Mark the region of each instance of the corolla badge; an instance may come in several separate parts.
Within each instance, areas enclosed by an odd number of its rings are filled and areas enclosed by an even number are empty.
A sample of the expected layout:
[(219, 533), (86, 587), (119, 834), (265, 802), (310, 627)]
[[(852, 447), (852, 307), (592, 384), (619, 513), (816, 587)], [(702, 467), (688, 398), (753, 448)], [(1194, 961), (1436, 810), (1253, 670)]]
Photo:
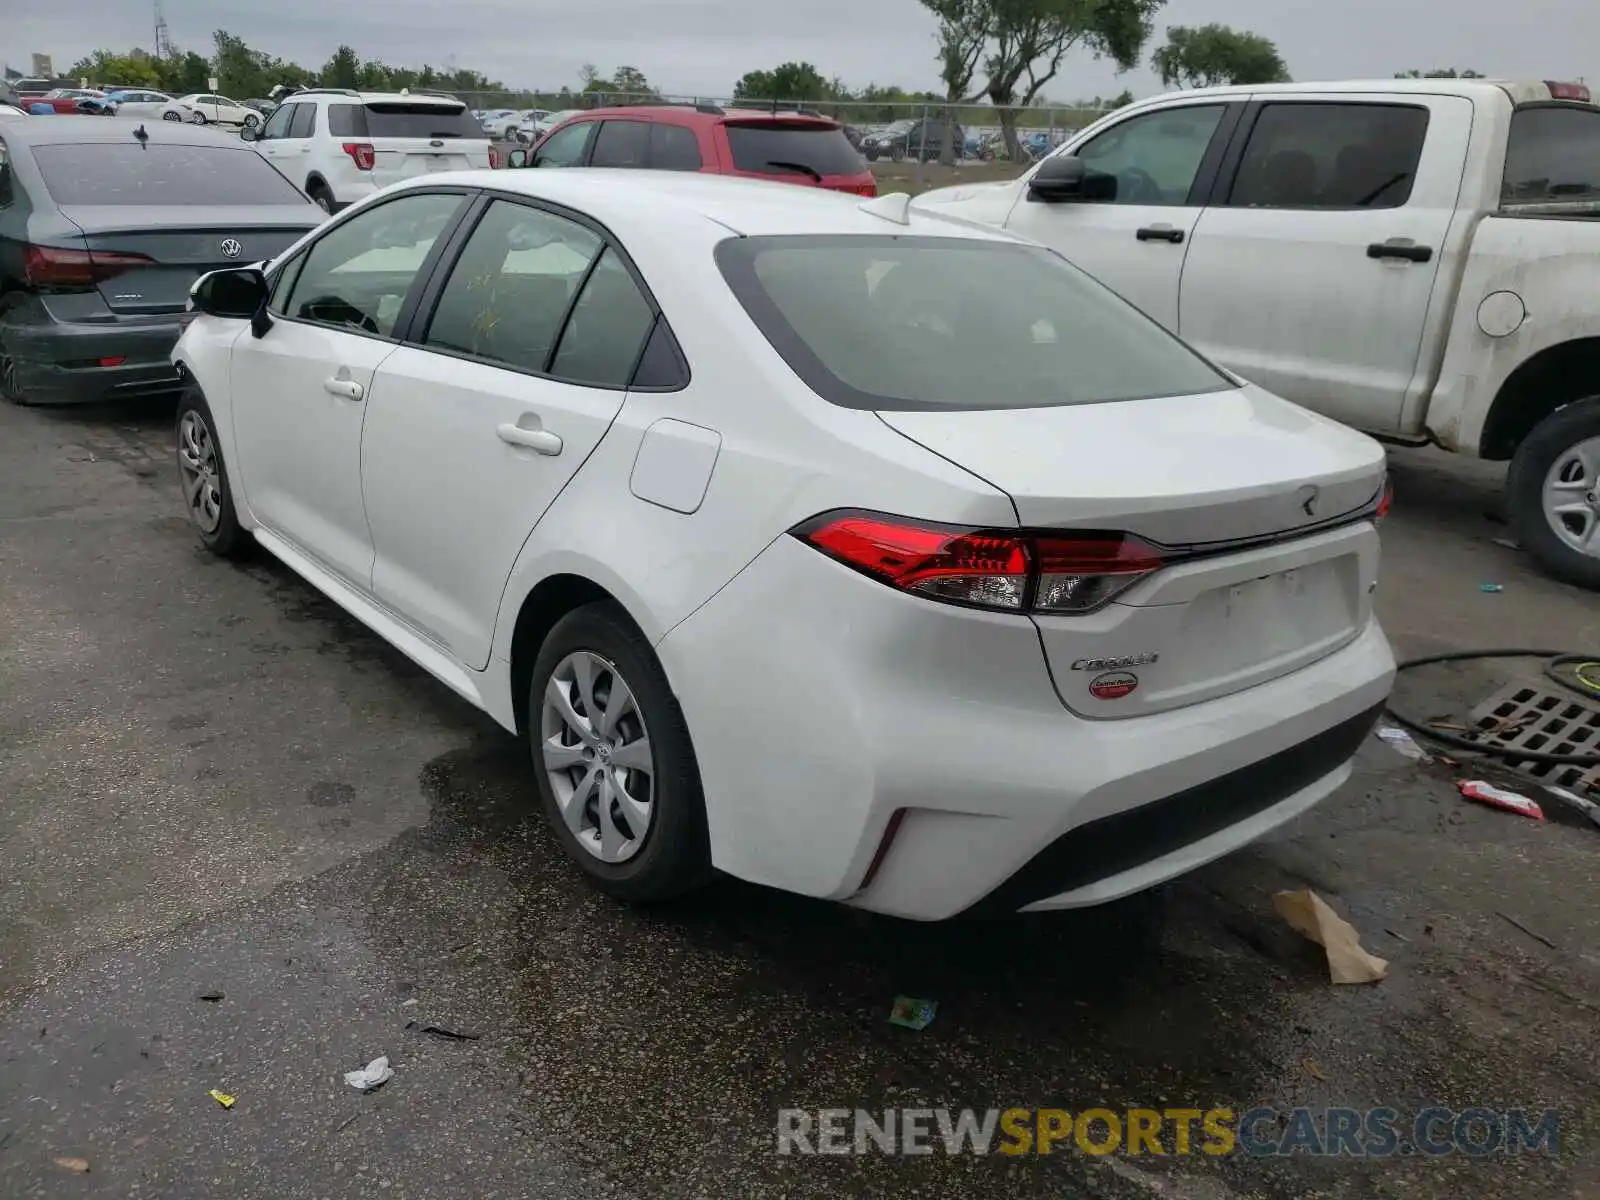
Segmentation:
[(220, 243), (219, 249), (223, 256), (230, 259), (236, 259), (242, 254), (243, 250), (242, 244), (235, 238), (227, 238)]

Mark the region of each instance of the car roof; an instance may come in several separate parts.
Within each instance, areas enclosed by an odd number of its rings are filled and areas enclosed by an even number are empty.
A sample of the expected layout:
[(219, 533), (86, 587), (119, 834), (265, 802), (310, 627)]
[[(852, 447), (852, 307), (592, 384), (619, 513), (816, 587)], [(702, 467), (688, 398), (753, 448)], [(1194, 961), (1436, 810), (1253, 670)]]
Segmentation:
[(681, 104), (614, 106), (580, 111), (575, 115), (587, 118), (598, 117), (609, 119), (671, 119), (685, 124), (702, 122), (712, 124), (734, 121), (740, 124), (753, 124), (765, 121), (808, 124), (829, 128), (839, 128), (839, 121), (820, 115), (789, 110), (774, 111), (769, 108), (750, 108)]
[(134, 131), (142, 125), (146, 131), (148, 143), (238, 148), (253, 153), (257, 152), (236, 137), (214, 131), (210, 128), (179, 122), (130, 117), (59, 114), (5, 125), (5, 136), (12, 145), (41, 145), (83, 143), (110, 144), (135, 141)]
[(1393, 78), (1337, 81), (1313, 81), (1252, 85), (1230, 85), (1165, 93), (1139, 101), (1116, 112), (1131, 112), (1158, 102), (1195, 97), (1242, 99), (1253, 95), (1276, 96), (1377, 93), (1463, 96), (1471, 98), (1491, 98), (1497, 93), (1508, 96), (1516, 104), (1550, 100), (1549, 84), (1545, 81), (1472, 78)]
[(825, 234), (940, 236), (1014, 243), (1026, 240), (992, 227), (911, 208), (904, 225), (867, 211), (862, 197), (784, 182), (695, 173), (599, 168), (566, 168), (557, 170), (485, 170), (431, 174), (394, 186), (401, 188), (458, 184), (517, 194), (570, 207), (613, 229), (624, 242), (662, 227), (666, 218), (700, 218), (735, 234), (747, 236)]

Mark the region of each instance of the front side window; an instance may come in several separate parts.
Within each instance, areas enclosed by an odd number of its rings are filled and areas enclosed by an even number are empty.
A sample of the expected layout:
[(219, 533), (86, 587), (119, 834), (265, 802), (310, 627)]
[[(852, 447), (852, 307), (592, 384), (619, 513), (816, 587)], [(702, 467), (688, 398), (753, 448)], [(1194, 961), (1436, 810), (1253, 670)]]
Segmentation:
[(262, 138), (283, 138), (287, 136), (295, 111), (301, 106), (297, 104), (285, 104), (273, 112), (266, 122), (261, 135)]
[(644, 122), (621, 120), (609, 120), (601, 123), (595, 142), (589, 165), (596, 167), (621, 168), (642, 168), (647, 167), (651, 125)]
[(547, 137), (536, 150), (532, 165), (539, 167), (568, 167), (582, 165), (591, 138), (598, 122), (588, 121), (562, 127)]
[(1502, 191), (1502, 203), (1509, 207), (1534, 204), (1568, 204), (1600, 200), (1600, 109), (1550, 106), (1519, 109), (1511, 118)]
[(487, 360), (524, 371), (545, 373), (572, 301), (602, 244), (600, 237), (585, 226), (545, 211), (504, 201), (492, 202), (468, 239), (445, 284), (423, 340), (425, 346)]
[(1185, 206), (1205, 154), (1226, 110), (1225, 104), (1178, 107), (1132, 117), (1090, 140), (1074, 152), (1088, 171), (1116, 178), (1115, 196), (1109, 203), (1160, 206)]
[(1261, 110), (1250, 135), (1226, 204), (1235, 207), (1349, 209), (1401, 207), (1409, 199), (1421, 156), (1429, 117), (1427, 108), (1396, 103), (1270, 103)]
[(317, 110), (316, 104), (297, 104), (295, 113), (291, 122), (288, 137), (293, 138), (309, 138), (313, 136)]
[(1235, 385), (1162, 327), (1058, 256), (1043, 248), (984, 239), (827, 235), (735, 237), (718, 244), (715, 257), (728, 284), (763, 335), (812, 390), (835, 405), (868, 410), (977, 410), (1045, 407), (1215, 392)]
[(421, 194), (399, 198), (365, 210), (324, 234), (308, 251), (283, 310), (287, 317), (385, 337), (391, 336), (405, 298), (435, 242), (451, 224), (464, 199), (458, 194)]

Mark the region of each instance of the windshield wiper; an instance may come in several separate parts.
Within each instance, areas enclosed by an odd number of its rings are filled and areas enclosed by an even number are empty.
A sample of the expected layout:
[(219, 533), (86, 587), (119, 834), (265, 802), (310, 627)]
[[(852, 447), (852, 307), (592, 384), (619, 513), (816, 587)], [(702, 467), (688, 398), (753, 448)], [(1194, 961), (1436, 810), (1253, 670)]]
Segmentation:
[(805, 174), (813, 178), (816, 182), (821, 183), (824, 177), (821, 173), (811, 166), (798, 162), (778, 160), (768, 160), (764, 165), (770, 167), (789, 170)]

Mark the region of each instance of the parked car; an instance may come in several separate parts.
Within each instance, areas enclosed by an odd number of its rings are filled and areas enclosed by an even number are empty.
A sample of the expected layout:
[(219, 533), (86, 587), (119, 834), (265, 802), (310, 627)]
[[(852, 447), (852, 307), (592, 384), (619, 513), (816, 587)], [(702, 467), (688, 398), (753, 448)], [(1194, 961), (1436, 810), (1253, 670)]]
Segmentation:
[[(941, 156), (945, 134), (944, 120), (938, 116), (919, 119), (897, 121), (875, 134), (869, 135), (862, 141), (861, 152), (870, 162), (885, 157), (900, 161), (908, 157), (922, 161), (933, 161)], [(966, 138), (960, 126), (952, 122), (953, 146), (958, 155), (964, 150)]]
[(482, 126), (484, 133), (492, 137), (500, 137), (508, 126), (515, 127), (517, 115), (515, 110), (500, 108), (485, 111), (478, 119)]
[(132, 118), (151, 118), (174, 122), (205, 123), (199, 111), (177, 101), (164, 93), (135, 89), (109, 91), (105, 96), (115, 115)]
[(51, 80), (38, 77), (24, 77), (14, 81), (12, 85), (18, 96), (24, 99), (42, 98), (55, 88), (55, 83)]
[(513, 167), (606, 167), (696, 172), (764, 178), (868, 196), (876, 195), (876, 182), (835, 121), (823, 117), (759, 110), (724, 109), (713, 105), (640, 105), (586, 111), (549, 132), (532, 150), (512, 149), (507, 164)]
[(9, 402), (46, 405), (80, 403), (172, 392), (179, 383), (168, 356), (178, 336), (191, 284), (217, 265), (268, 259), (298, 240), (322, 215), (250, 147), (184, 123), (123, 121), (68, 115), (52, 119), (0, 121), (0, 395)]
[(219, 95), (208, 93), (197, 93), (180, 97), (178, 103), (198, 112), (205, 122), (245, 128), (260, 128), (264, 121), (263, 114), (254, 108)]
[(277, 108), (278, 102), (268, 98), (248, 98), (240, 102), (245, 106), (258, 112), (263, 118), (270, 117), (271, 113)]
[(928, 193), (916, 202), (934, 211), (988, 222), (1054, 247), (1229, 369), (1289, 399), (1387, 439), (1510, 463), (1506, 499), (1520, 543), (1554, 576), (1600, 588), (1600, 315), (1589, 264), (1600, 251), (1600, 112), (1582, 84), (1392, 79), (1351, 85), (1301, 84), (1191, 91), (1135, 103), (1101, 119), (1017, 181)]
[(399, 180), (423, 173), (491, 166), (488, 138), (460, 100), (426, 94), (362, 92), (344, 89), (305, 89), (288, 96), (260, 130), (247, 124), (240, 134), (330, 214)]
[(1228, 376), (1050, 251), (975, 225), (910, 211), (904, 195), (859, 202), (755, 182), (559, 171), (452, 174), (405, 182), (319, 229), (272, 265), (212, 274), (195, 287), (196, 318), (173, 353), (191, 385), (178, 406), (178, 465), (200, 542), (222, 556), (256, 542), (529, 746), (539, 798), (557, 840), (598, 886), (632, 900), (659, 900), (701, 884), (713, 871), (909, 918), (1081, 906), (1148, 887), (1248, 842), (1308, 809), (1343, 783), (1390, 690), (1395, 663), (1372, 611), (1385, 459), (1373, 440)]
[(555, 127), (576, 116), (582, 115), (585, 110), (577, 109), (568, 109), (550, 113), (535, 122), (533, 131), (536, 140), (546, 134)]
[(6, 103), (0, 103), (0, 119), (8, 119), (30, 115), (23, 109), (14, 105)]
[(55, 88), (38, 97), (28, 97), (28, 104), (31, 111), (39, 105), (48, 106), (51, 111), (58, 114), (71, 114), (79, 112), (80, 100), (104, 100), (104, 93), (94, 89)]

